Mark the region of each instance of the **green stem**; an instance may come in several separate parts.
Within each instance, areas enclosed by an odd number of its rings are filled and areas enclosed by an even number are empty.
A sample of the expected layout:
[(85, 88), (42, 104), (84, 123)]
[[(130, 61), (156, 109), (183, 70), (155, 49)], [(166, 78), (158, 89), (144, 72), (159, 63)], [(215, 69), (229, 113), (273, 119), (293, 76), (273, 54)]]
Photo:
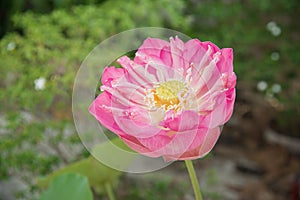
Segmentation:
[(115, 200), (115, 197), (113, 193), (112, 187), (110, 183), (106, 183), (105, 186), (106, 191), (109, 198), (109, 200)]
[(195, 194), (196, 200), (202, 200), (202, 197), (200, 189), (198, 180), (194, 169), (193, 164), (191, 160), (185, 160), (185, 163), (191, 180), (193, 188)]

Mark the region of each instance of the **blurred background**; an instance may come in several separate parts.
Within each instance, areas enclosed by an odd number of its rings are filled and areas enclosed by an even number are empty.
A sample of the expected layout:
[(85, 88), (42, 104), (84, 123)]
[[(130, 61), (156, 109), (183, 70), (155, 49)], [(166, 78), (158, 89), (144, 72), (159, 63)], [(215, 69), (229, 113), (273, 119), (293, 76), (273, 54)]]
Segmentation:
[[(119, 0), (13, 0), (9, 1), (1, 0), (0, 15), (0, 109), (0, 200), (29, 199), (38, 199), (41, 191), (36, 185), (36, 178), (44, 176), (65, 165), (88, 156), (77, 135), (72, 118), (71, 103), (73, 82), (77, 71), (82, 61), (95, 46), (105, 39), (119, 32), (138, 27), (152, 26), (169, 28), (182, 32), (191, 37), (205, 41), (209, 40), (221, 47), (232, 47), (234, 51), (234, 67), (238, 78), (237, 87), (237, 98), (233, 117), (224, 127), (222, 135), (213, 151), (206, 158), (195, 161), (195, 165), (205, 198), (209, 200), (225, 199), (232, 200), (299, 200), (300, 168), (300, 9), (300, 0), (162, 0), (158, 1), (144, 0), (123, 1)], [(176, 162), (165, 169), (143, 175), (123, 174), (118, 184), (114, 189), (117, 199), (127, 200), (142, 199), (153, 200), (161, 199), (188, 200), (193, 199), (193, 192), (183, 162)], [(94, 199), (107, 199), (106, 194), (94, 193)]]

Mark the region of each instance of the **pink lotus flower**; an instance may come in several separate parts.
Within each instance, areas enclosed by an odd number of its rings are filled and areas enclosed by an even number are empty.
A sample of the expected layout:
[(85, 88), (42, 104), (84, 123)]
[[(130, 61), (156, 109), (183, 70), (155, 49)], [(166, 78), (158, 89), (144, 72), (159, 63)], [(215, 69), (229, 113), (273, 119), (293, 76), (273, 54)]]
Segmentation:
[(220, 49), (211, 42), (202, 42), (197, 39), (190, 40), (185, 43), (177, 37), (171, 38), (169, 42), (160, 39), (152, 38), (147, 38), (137, 52), (133, 61), (126, 56), (121, 57), (117, 62), (124, 68), (106, 67), (103, 72), (102, 79), (101, 93), (90, 106), (89, 110), (101, 124), (116, 134), (130, 147), (141, 154), (153, 157), (163, 156), (164, 160), (185, 160), (203, 157), (213, 148), (220, 134), (220, 126), (227, 122), (232, 114), (235, 97), (235, 91), (236, 77), (233, 71), (233, 53), (231, 48)]

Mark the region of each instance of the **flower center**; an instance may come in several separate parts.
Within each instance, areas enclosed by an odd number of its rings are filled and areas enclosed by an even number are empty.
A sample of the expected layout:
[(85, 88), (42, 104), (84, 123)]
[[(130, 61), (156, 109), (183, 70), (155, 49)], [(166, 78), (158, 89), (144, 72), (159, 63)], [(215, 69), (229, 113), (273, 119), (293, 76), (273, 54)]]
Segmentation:
[(163, 110), (168, 110), (172, 109), (176, 111), (182, 107), (180, 104), (181, 100), (186, 92), (187, 92), (187, 88), (183, 83), (176, 80), (172, 80), (167, 82), (158, 84), (156, 88), (151, 91), (153, 95), (153, 99), (156, 106), (158, 107), (162, 107), (165, 109)]

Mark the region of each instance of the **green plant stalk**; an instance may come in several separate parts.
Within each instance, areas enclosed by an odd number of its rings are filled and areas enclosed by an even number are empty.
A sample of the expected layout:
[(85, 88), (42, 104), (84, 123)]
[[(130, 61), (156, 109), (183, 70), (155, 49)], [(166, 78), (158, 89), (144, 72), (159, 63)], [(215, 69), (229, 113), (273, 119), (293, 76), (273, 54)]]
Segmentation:
[(197, 200), (203, 200), (200, 189), (199, 183), (194, 169), (193, 164), (191, 160), (185, 160), (185, 163), (190, 177), (194, 192), (196, 199)]
[(114, 196), (112, 188), (111, 183), (106, 183), (105, 186), (106, 191), (109, 198), (109, 200), (115, 200), (115, 196)]

